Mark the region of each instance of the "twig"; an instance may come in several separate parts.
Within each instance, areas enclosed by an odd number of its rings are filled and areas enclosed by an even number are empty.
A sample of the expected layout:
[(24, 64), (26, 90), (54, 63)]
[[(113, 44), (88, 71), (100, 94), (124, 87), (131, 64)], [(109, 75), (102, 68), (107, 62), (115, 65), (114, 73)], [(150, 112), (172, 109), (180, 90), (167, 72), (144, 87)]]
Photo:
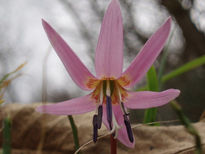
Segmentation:
[[(149, 123), (145, 123), (148, 125), (156, 123), (160, 123), (163, 124), (177, 122), (180, 120), (170, 120), (168, 121), (158, 121)], [(81, 146), (80, 147), (77, 151), (76, 150), (74, 154), (76, 154), (82, 150), (83, 148), (92, 143), (93, 143), (93, 140), (92, 139), (90, 140)], [(98, 136), (98, 140), (99, 140), (107, 136), (112, 135), (110, 134), (112, 133), (108, 132), (102, 135)], [(138, 124), (133, 126), (132, 125), (132, 129), (146, 125), (144, 124)]]
[(175, 111), (179, 118), (181, 123), (183, 124), (187, 132), (192, 135), (195, 139), (196, 153), (197, 154), (202, 154), (201, 140), (200, 136), (198, 132), (191, 123), (190, 121), (183, 112), (180, 106), (176, 101), (172, 101), (171, 106), (172, 104), (172, 107)]
[[(49, 46), (47, 50), (46, 54), (43, 61), (42, 77), (42, 102), (44, 105), (47, 101), (47, 63), (49, 55), (51, 50), (51, 46)], [(45, 124), (42, 118), (41, 125), (41, 139), (38, 145), (37, 150), (37, 154), (41, 154), (41, 150), (42, 150), (45, 138)]]
[[(184, 149), (182, 149), (174, 153), (174, 154), (178, 154), (182, 152), (188, 152), (197, 148), (196, 147), (195, 145)], [(205, 143), (202, 143), (201, 146), (204, 146), (205, 144)]]

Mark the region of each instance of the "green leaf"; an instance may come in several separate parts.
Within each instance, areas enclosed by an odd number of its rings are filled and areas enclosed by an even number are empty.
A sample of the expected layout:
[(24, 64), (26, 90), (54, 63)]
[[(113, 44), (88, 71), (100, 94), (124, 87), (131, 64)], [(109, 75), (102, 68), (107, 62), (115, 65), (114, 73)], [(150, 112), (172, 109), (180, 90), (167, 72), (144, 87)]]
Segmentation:
[(136, 91), (148, 91), (148, 89), (147, 84), (146, 86), (138, 88)]
[[(171, 72), (167, 74), (162, 77), (162, 82), (164, 83), (171, 79), (176, 77), (182, 74), (192, 70), (205, 64), (205, 55), (203, 56), (202, 56), (191, 61), (185, 64)], [(142, 87), (137, 90), (138, 91), (147, 90), (149, 89), (145, 86), (146, 87)]]
[[(159, 91), (158, 82), (156, 71), (154, 67), (155, 66), (152, 66), (147, 73), (147, 84), (148, 90), (153, 91)], [(146, 123), (155, 122), (156, 120), (157, 113), (157, 109), (155, 108), (150, 108), (152, 109), (148, 109), (145, 111), (144, 118), (144, 123)], [(153, 124), (156, 125), (160, 125), (158, 124)]]
[[(157, 121), (156, 120), (157, 112), (157, 108), (149, 108), (151, 109), (146, 109), (145, 112), (144, 117), (144, 121), (143, 122), (145, 123), (149, 123)], [(155, 124), (150, 124), (152, 125), (159, 126), (159, 123), (153, 123)]]
[(159, 91), (158, 82), (156, 71), (154, 67), (155, 66), (152, 66), (147, 73), (147, 77), (146, 75), (147, 79), (148, 89), (151, 91)]
[(191, 61), (185, 64), (173, 71), (167, 74), (162, 77), (162, 82), (165, 83), (167, 81), (180, 75), (193, 69), (205, 64), (205, 55), (203, 56), (202, 56)]

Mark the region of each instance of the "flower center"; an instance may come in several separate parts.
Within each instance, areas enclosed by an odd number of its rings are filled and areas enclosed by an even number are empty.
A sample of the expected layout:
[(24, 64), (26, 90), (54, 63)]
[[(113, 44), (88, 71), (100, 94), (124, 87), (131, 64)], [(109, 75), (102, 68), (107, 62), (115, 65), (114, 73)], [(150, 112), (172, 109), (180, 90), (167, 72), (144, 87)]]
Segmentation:
[[(119, 84), (117, 80), (109, 79), (103, 79), (105, 80), (101, 80), (98, 84), (93, 92), (91, 97), (96, 100), (96, 103), (101, 103), (105, 104), (107, 103), (107, 99), (109, 99), (110, 98), (106, 97), (108, 92), (110, 93), (109, 96), (111, 99), (112, 100), (111, 103), (115, 105), (120, 103), (119, 96), (119, 91), (121, 96), (121, 101), (125, 102), (124, 101), (125, 99), (128, 95), (125, 89)], [(102, 102), (100, 102), (100, 97), (102, 97)]]
[(96, 109), (96, 113), (93, 118), (93, 141), (96, 142), (97, 140), (98, 129), (102, 128), (101, 127), (102, 122), (103, 106), (104, 104), (106, 107), (106, 112), (108, 125), (111, 132), (114, 136), (116, 138), (118, 134), (118, 131), (121, 127), (118, 123), (116, 119), (115, 115), (112, 110), (112, 106), (115, 105), (120, 105), (120, 107), (123, 113), (124, 123), (125, 124), (129, 140), (132, 142), (133, 142), (133, 137), (131, 129), (131, 127), (128, 116), (129, 116), (123, 104), (123, 103), (125, 99), (128, 95), (125, 89), (119, 84), (117, 80), (111, 79), (103, 79), (98, 82), (98, 84), (92, 94), (91, 97), (96, 100), (97, 107)]

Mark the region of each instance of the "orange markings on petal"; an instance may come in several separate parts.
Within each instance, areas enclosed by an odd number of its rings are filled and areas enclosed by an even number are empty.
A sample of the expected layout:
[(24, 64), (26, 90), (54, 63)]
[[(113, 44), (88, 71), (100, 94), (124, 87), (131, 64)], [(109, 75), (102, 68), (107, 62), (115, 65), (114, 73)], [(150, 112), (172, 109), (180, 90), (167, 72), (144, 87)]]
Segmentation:
[(117, 93), (113, 93), (112, 98), (112, 104), (114, 105), (119, 104), (119, 99)]
[(96, 88), (100, 81), (100, 80), (93, 78), (89, 78), (86, 83), (86, 86), (90, 89), (92, 89)]
[[(127, 93), (126, 89), (123, 88), (120, 84), (118, 80), (114, 80), (113, 90), (111, 98), (113, 106), (114, 105), (116, 105), (120, 103), (119, 96), (119, 92), (121, 95), (121, 101), (124, 102), (125, 102), (126, 98), (128, 97), (128, 93)], [(95, 84), (94, 90), (91, 95), (91, 98), (96, 100), (94, 101), (97, 103), (99, 103), (100, 99), (100, 94), (102, 89), (103, 83), (104, 80), (100, 79), (102, 80), (90, 80), (90, 84), (91, 82), (94, 86)], [(103, 98), (103, 102), (101, 103), (106, 104), (106, 97), (104, 94)], [(113, 80), (113, 78), (108, 78), (110, 79), (104, 78), (107, 80)], [(118, 85), (119, 90), (118, 92), (117, 87)]]
[(100, 89), (101, 85), (102, 84), (98, 84), (95, 89), (92, 93), (91, 98), (95, 99), (97, 104), (98, 101), (100, 96), (100, 91), (101, 87)]
[(121, 98), (124, 103), (125, 103), (125, 99), (129, 96), (128, 95), (127, 91), (123, 90), (121, 92)]
[(127, 86), (131, 83), (131, 79), (126, 75), (121, 76), (118, 80), (117, 80), (119, 84), (123, 87)]

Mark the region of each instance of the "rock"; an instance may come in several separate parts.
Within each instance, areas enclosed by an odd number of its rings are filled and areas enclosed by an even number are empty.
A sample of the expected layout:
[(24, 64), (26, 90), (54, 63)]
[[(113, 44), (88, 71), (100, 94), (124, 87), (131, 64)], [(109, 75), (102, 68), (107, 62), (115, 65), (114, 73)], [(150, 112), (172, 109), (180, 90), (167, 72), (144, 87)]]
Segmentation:
[[(3, 118), (7, 115), (11, 116), (12, 122), (12, 154), (32, 154), (36, 153), (41, 154), (71, 154), (75, 152), (74, 147), (72, 132), (67, 116), (57, 116), (45, 114), (41, 114), (35, 111), (36, 106), (41, 104), (23, 105), (15, 104), (6, 105), (1, 108), (1, 112), (3, 116), (0, 117), (1, 125)], [(118, 142), (118, 154), (132, 154), (136, 153), (141, 154), (168, 154), (179, 153), (188, 154), (194, 153), (194, 139), (191, 135), (187, 133), (183, 126), (164, 126), (154, 127), (142, 125), (139, 125), (132, 130), (135, 136), (136, 145), (134, 149), (130, 149), (126, 147)], [(94, 113), (90, 113), (74, 116), (75, 122), (78, 128), (79, 138), (81, 145), (87, 142), (92, 139), (92, 118)], [(92, 143), (87, 145), (86, 147), (82, 149), (82, 154), (90, 154), (94, 153), (103, 154), (108, 154), (110, 150), (109, 141), (109, 135), (103, 138), (98, 140), (96, 144)], [(205, 140), (205, 122), (202, 121), (194, 124), (195, 127), (198, 131), (201, 137), (204, 148)], [(104, 126), (100, 130), (99, 134), (104, 134), (107, 132)], [(0, 133), (0, 144), (2, 147), (2, 130)]]

